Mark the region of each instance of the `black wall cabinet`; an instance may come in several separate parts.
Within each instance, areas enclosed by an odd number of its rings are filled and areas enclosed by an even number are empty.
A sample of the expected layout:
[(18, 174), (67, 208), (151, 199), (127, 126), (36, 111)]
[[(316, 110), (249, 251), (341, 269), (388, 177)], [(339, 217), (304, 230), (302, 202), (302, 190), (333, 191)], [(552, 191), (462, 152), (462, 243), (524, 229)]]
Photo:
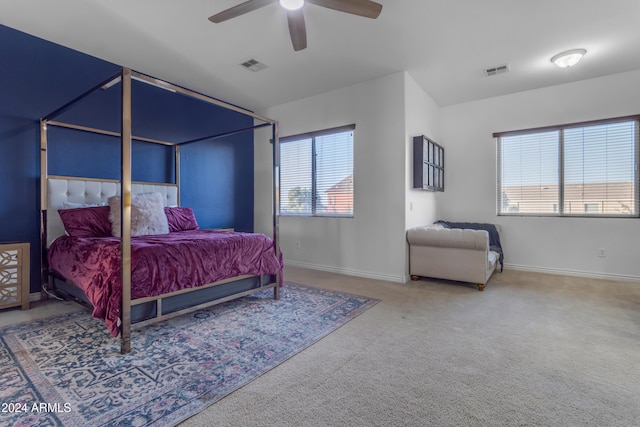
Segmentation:
[(429, 191), (444, 191), (444, 148), (427, 137), (423, 135), (413, 137), (414, 152), (413, 173), (413, 187)]

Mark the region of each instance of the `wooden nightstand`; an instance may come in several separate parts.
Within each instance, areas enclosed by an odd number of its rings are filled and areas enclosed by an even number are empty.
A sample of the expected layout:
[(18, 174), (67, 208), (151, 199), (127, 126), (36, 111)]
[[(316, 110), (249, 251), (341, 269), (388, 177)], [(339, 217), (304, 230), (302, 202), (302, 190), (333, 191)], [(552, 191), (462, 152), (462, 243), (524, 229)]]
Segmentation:
[(2, 243), (0, 246), (0, 309), (11, 307), (20, 306), (22, 310), (29, 309), (30, 279), (30, 243)]

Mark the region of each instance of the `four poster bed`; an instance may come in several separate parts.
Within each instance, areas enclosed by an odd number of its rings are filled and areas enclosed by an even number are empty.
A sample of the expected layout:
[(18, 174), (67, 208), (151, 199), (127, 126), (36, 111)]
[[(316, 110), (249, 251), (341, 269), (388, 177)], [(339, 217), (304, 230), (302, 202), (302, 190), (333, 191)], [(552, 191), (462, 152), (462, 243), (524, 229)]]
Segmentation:
[[(102, 319), (113, 336), (120, 335), (121, 353), (128, 353), (131, 348), (131, 325), (141, 326), (267, 289), (273, 289), (274, 298), (278, 300), (283, 266), (278, 241), (278, 143), (273, 143), (273, 239), (261, 233), (240, 233), (229, 230), (200, 229), (192, 209), (180, 206), (180, 144), (207, 140), (268, 126), (272, 128), (272, 139), (277, 142), (277, 123), (248, 111), (148, 76), (123, 68), (121, 72), (88, 91), (41, 120), (41, 141), (42, 285), (45, 292), (59, 294), (88, 306), (94, 317)], [(137, 80), (249, 116), (258, 125), (178, 143), (154, 140), (132, 135), (131, 126), (131, 79)], [(118, 137), (121, 142), (121, 176), (119, 180), (58, 176), (49, 176), (47, 168), (48, 125)], [(68, 110), (87, 95), (117, 83), (121, 83), (121, 129), (119, 133), (55, 121), (56, 117)], [(168, 145), (173, 147), (175, 170), (175, 184), (131, 182), (131, 140)]]

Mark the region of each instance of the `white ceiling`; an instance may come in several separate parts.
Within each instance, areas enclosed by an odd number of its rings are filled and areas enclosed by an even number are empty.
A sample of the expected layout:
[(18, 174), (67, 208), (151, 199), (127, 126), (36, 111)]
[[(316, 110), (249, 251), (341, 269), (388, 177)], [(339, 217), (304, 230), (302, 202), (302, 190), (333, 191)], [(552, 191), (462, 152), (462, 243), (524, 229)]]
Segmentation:
[[(244, 0), (0, 0), (0, 24), (19, 30), (250, 109), (258, 110), (405, 70), (442, 106), (622, 72), (640, 69), (640, 0), (378, 0), (384, 7), (378, 20), (362, 18), (309, 4), (304, 9), (308, 36), (308, 49), (294, 53), (289, 37), (285, 12), (276, 3), (220, 24), (213, 24), (206, 18)], [(588, 51), (580, 65), (569, 69), (558, 69), (548, 60), (557, 52), (583, 47)], [(269, 67), (256, 73), (244, 69), (239, 64), (253, 57)], [(486, 77), (483, 69), (509, 63), (510, 73)]]

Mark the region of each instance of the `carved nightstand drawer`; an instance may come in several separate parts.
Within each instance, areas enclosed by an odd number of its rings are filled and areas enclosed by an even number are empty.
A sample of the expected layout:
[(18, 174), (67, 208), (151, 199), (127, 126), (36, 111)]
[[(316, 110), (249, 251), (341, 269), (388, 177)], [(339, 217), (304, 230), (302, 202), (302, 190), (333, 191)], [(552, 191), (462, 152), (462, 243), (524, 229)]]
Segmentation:
[(29, 308), (30, 279), (29, 275), (30, 269), (29, 261), (30, 257), (30, 247), (29, 243), (4, 243), (0, 245), (0, 309), (11, 307), (20, 306), (24, 310)]

